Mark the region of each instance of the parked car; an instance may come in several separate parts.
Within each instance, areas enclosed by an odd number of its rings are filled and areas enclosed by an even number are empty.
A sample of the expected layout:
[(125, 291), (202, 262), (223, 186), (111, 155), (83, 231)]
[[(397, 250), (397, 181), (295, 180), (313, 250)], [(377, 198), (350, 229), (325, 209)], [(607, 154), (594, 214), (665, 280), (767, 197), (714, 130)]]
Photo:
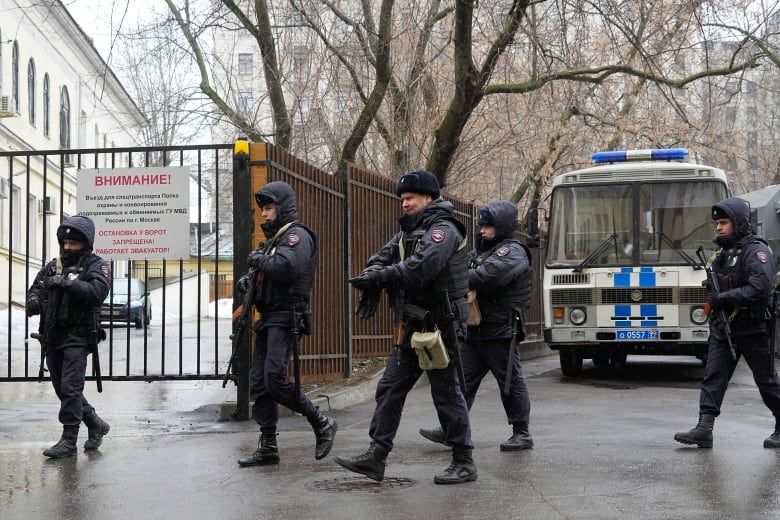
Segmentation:
[(101, 322), (132, 322), (138, 329), (148, 326), (151, 318), (151, 303), (144, 282), (136, 278), (113, 278), (112, 289), (102, 304), (100, 318)]

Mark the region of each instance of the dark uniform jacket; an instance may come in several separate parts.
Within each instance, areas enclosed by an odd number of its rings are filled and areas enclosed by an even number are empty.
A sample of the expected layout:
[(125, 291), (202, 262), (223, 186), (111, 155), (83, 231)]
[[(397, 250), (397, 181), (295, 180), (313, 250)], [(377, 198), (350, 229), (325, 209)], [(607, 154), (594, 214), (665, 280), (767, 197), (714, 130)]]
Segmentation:
[(530, 253), (525, 245), (513, 238), (517, 227), (517, 209), (515, 205), (506, 201), (499, 201), (490, 204), (485, 208), (492, 214), (496, 231), (495, 238), (490, 240), (479, 237), (477, 241), (477, 248), (470, 252), (470, 268), (468, 272), (469, 288), (477, 291), (477, 298), (482, 319), (479, 325), (468, 329), (469, 339), (504, 339), (512, 337), (512, 313), (515, 308), (523, 320), (529, 303), (531, 288), (531, 268)]
[(257, 258), (255, 265), (261, 274), (260, 286), (255, 299), (255, 305), (260, 312), (288, 311), (294, 306), (298, 311), (307, 308), (314, 279), (316, 264), (316, 239), (314, 233), (298, 221), (296, 198), (292, 188), (284, 182), (271, 182), (258, 191), (257, 195), (271, 200), (277, 204), (277, 218), (261, 225), (267, 240), (263, 247), (263, 255)]
[[(718, 299), (727, 315), (732, 317), (731, 326), (733, 336), (767, 332), (767, 314), (771, 301), (776, 269), (772, 251), (766, 243), (752, 234), (749, 221), (749, 208), (743, 199), (731, 198), (713, 206), (731, 217), (734, 229), (733, 236), (716, 238), (715, 242), (723, 247), (712, 264), (713, 274), (718, 277), (721, 292)], [(722, 337), (723, 333), (719, 313), (710, 313), (712, 333)]]
[[(68, 346), (97, 344), (98, 340), (100, 307), (110, 290), (111, 273), (109, 265), (100, 257), (91, 252), (94, 240), (94, 225), (91, 220), (75, 216), (65, 220), (61, 225), (78, 229), (87, 239), (87, 248), (80, 254), (75, 257), (63, 255), (48, 262), (37, 274), (28, 292), (27, 299), (36, 298), (42, 303), (40, 330), (48, 347), (54, 349)], [(58, 274), (71, 280), (66, 287), (58, 286), (47, 287), (46, 280)], [(61, 267), (58, 273), (58, 262)]]
[(435, 323), (444, 330), (449, 326), (444, 317), (442, 305), (442, 291), (446, 289), (457, 320), (465, 320), (468, 312), (466, 297), (468, 290), (467, 268), (468, 256), (465, 244), (465, 227), (454, 217), (454, 205), (440, 197), (416, 214), (403, 215), (399, 220), (402, 230), (369, 259), (367, 266), (378, 265), (393, 265), (397, 271), (395, 285), (400, 291), (396, 297), (401, 297), (404, 303), (418, 306), (430, 312)]

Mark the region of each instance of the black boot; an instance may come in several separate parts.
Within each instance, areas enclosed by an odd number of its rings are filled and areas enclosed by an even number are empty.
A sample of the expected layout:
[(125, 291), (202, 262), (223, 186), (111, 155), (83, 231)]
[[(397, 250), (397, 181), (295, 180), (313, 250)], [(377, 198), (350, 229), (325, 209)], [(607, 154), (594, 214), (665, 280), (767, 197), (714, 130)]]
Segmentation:
[(337, 456), (333, 459), (341, 466), (353, 472), (361, 474), (375, 481), (381, 482), (384, 477), (386, 454), (380, 453), (376, 449), (373, 441), (368, 450), (363, 454), (351, 457)]
[(506, 441), (500, 445), (500, 451), (518, 451), (533, 448), (534, 444), (533, 440), (528, 430), (528, 426), (513, 426), (513, 435)]
[(318, 411), (316, 416), (308, 419), (313, 428), (316, 437), (315, 456), (315, 460), (320, 460), (328, 455), (332, 448), (337, 428), (337, 424), (334, 419), (324, 415)]
[(58, 458), (69, 457), (77, 454), (77, 448), (76, 444), (79, 430), (79, 424), (75, 425), (64, 425), (61, 439), (54, 445), (43, 452), (44, 455), (51, 458)]
[(238, 464), (243, 467), (261, 465), (275, 465), (279, 464), (279, 457), (276, 437), (276, 433), (261, 433), (258, 443), (258, 448), (251, 456), (239, 459)]
[(452, 446), (446, 442), (445, 435), (441, 427), (437, 427), (433, 429), (425, 429), (421, 428), (419, 431), (420, 435), (427, 439), (427, 440), (447, 446)]
[(713, 427), (715, 416), (710, 414), (704, 414), (700, 414), (698, 424), (691, 430), (684, 432), (679, 432), (674, 435), (674, 439), (679, 442), (685, 444), (694, 444), (704, 448), (712, 448), (713, 444)]
[(776, 418), (776, 425), (773, 433), (766, 439), (765, 439), (763, 444), (764, 448), (770, 448), (775, 449), (780, 448), (780, 418)]
[(455, 484), (477, 480), (477, 471), (472, 456), (472, 449), (453, 448), (453, 454), (452, 461), (449, 467), (439, 474), (434, 477), (434, 483), (439, 484)]
[(83, 419), (83, 421), (88, 428), (88, 438), (84, 445), (84, 450), (96, 450), (102, 443), (102, 438), (110, 431), (110, 425), (104, 421), (95, 413)]

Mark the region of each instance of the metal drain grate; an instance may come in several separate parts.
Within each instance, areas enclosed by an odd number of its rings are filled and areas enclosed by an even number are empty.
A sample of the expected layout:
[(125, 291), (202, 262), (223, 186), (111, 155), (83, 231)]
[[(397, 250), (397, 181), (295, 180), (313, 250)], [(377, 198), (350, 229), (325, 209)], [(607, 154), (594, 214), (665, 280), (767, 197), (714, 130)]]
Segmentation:
[(382, 482), (378, 482), (362, 477), (346, 477), (342, 478), (324, 480), (307, 483), (305, 487), (310, 490), (336, 492), (350, 492), (354, 491), (361, 492), (377, 493), (385, 490), (392, 489), (409, 487), (415, 484), (412, 479), (391, 477), (385, 478)]

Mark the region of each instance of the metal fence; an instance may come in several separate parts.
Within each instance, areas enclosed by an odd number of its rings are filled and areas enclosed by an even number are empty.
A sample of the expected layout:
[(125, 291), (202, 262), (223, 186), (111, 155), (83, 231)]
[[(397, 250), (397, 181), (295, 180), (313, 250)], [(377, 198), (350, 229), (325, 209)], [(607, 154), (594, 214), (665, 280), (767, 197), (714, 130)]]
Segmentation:
[[(100, 346), (106, 378), (114, 380), (222, 379), (230, 354), (231, 310), (215, 303), (231, 298), (234, 280), (246, 270), (246, 257), (261, 239), (260, 216), (252, 194), (269, 181), (286, 180), (296, 190), (300, 220), (317, 234), (319, 248), (318, 263), (311, 305), (316, 317), (315, 333), (301, 341), (302, 382), (322, 383), (350, 375), (354, 358), (385, 357), (392, 346), (390, 306), (381, 304), (375, 318), (367, 321), (352, 319), (358, 293), (350, 288), (346, 279), (359, 273), (369, 256), (397, 232), (397, 219), (401, 210), (395, 191), (396, 181), (350, 164), (340, 177), (328, 174), (269, 144), (253, 143), (244, 174), (232, 154), (233, 145), (152, 148), (0, 152), (0, 179), (15, 187), (15, 198), (0, 199), (0, 262), (9, 268), (0, 271), (0, 314), (8, 318), (0, 322), (0, 353), (7, 362), (0, 381), (24, 381), (37, 379), (37, 346), (27, 341), (35, 323), (23, 314), (24, 295), (36, 271), (57, 252), (54, 234), (61, 219), (68, 215), (61, 203), (56, 211), (28, 219), (30, 203), (53, 196), (67, 197), (80, 168), (170, 165), (189, 166), (195, 186), (210, 185), (213, 204), (207, 207), (200, 198), (193, 210), (198, 222), (208, 222), (216, 232), (210, 238), (211, 254), (201, 250), (205, 241), (198, 230), (193, 237), (191, 258), (160, 261), (111, 262), (114, 271), (143, 280), (156, 298), (149, 328), (136, 329), (130, 324), (108, 327), (109, 339)], [(469, 233), (469, 242), (473, 244), (476, 208), (471, 204), (448, 197)], [(542, 337), (538, 287), (536, 283), (527, 324), (529, 338)], [(251, 340), (247, 337), (236, 367), (240, 394), (245, 384)], [(227, 245), (219, 240), (232, 242), (232, 257), (218, 254)], [(533, 250), (535, 272), (540, 266), (539, 250)], [(13, 234), (27, 228), (23, 241)], [(26, 200), (25, 211), (19, 211), (20, 200)]]

